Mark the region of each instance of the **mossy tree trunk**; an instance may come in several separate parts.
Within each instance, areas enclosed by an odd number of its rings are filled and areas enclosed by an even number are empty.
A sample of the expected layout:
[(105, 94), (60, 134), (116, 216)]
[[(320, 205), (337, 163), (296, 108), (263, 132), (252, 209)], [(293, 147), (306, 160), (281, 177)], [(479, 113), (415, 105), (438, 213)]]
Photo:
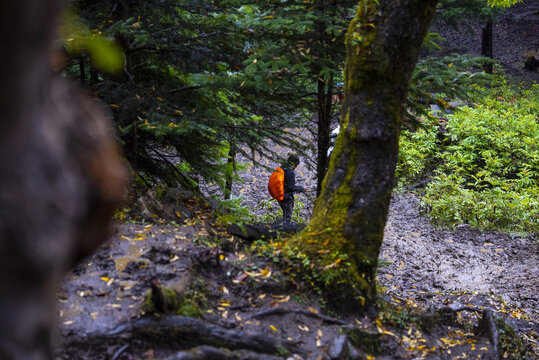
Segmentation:
[(321, 278), (327, 291), (332, 291), (332, 298), (342, 306), (357, 306), (357, 301), (368, 306), (374, 302), (376, 293), (375, 273), (394, 181), (394, 173), (398, 156), (398, 137), (410, 75), (417, 61), (422, 42), (434, 13), (437, 0), (379, 0), (360, 0), (357, 15), (351, 23), (347, 35), (347, 61), (345, 71), (345, 95), (341, 128), (323, 185), (322, 192), (316, 203), (312, 218), (306, 229), (300, 236), (289, 243), (294, 250), (299, 250), (310, 258), (310, 262), (322, 270)]

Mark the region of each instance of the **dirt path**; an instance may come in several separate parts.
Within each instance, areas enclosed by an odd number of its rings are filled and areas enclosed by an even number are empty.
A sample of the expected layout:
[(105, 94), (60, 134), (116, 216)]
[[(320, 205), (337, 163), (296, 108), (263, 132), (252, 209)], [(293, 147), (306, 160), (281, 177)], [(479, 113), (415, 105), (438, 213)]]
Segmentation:
[(454, 231), (443, 231), (433, 228), (427, 220), (419, 214), (418, 198), (412, 195), (400, 195), (393, 199), (380, 258), (389, 262), (380, 268), (380, 284), (387, 288), (387, 294), (413, 300), (424, 307), (446, 301), (454, 301), (455, 295), (466, 295), (458, 301), (481, 306), (491, 306), (502, 315), (506, 315), (512, 324), (525, 333), (539, 332), (539, 246), (531, 240), (494, 232), (482, 232), (462, 225)]

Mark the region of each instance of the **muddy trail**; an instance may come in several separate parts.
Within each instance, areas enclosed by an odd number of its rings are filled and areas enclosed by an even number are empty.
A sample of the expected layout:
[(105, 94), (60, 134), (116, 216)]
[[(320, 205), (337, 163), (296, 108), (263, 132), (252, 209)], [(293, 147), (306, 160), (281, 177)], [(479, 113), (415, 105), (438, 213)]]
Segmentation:
[[(488, 310), (514, 328), (524, 342), (511, 342), (506, 336), (502, 341), (502, 357), (509, 358), (525, 348), (539, 356), (537, 335), (539, 331), (537, 247), (528, 240), (497, 233), (484, 233), (464, 227), (451, 231), (436, 230), (420, 215), (416, 198), (411, 195), (399, 195), (393, 199), (382, 252), (379, 277), (383, 307), (366, 315), (332, 313), (330, 302), (324, 303), (279, 257), (281, 243), (271, 242), (255, 247), (229, 235), (215, 223), (210, 209), (202, 202), (192, 201), (185, 205), (196, 215), (177, 226), (153, 224), (117, 224), (114, 236), (89, 259), (73, 270), (58, 293), (61, 343), (56, 352), (55, 359), (394, 359), (421, 359), (490, 358), (495, 350), (491, 337), (484, 328)], [(167, 292), (174, 289), (172, 301)]]

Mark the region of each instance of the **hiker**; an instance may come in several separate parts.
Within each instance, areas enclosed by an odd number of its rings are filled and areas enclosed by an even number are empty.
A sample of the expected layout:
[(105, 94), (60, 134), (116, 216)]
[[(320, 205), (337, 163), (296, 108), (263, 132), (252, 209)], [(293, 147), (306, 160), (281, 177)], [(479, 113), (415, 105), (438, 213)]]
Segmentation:
[(284, 172), (284, 195), (282, 200), (277, 200), (283, 212), (283, 216), (282, 223), (291, 223), (293, 210), (294, 206), (294, 192), (304, 192), (305, 190), (303, 186), (297, 186), (295, 183), (295, 175), (294, 171), (300, 162), (298, 156), (294, 154), (290, 154), (286, 162), (282, 165), (282, 169)]

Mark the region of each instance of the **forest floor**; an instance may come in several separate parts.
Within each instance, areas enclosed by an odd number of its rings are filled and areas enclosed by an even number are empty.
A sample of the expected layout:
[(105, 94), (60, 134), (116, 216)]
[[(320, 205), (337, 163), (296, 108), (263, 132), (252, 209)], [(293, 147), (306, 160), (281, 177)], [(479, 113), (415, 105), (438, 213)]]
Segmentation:
[[(117, 224), (114, 236), (84, 263), (79, 265), (66, 280), (59, 293), (61, 346), (57, 350), (56, 359), (343, 359), (351, 353), (351, 358), (402, 359), (424, 359), (491, 358), (493, 347), (489, 335), (479, 332), (479, 323), (487, 308), (515, 329), (522, 342), (516, 343), (499, 324), (503, 358), (515, 358), (527, 347), (529, 358), (539, 357), (538, 268), (538, 246), (531, 241), (494, 232), (484, 233), (464, 227), (451, 231), (435, 230), (420, 213), (414, 195), (399, 195), (393, 199), (382, 251), (379, 281), (381, 287), (382, 307), (363, 316), (356, 314), (339, 315), (331, 311), (331, 301), (324, 302), (300, 280), (291, 276), (277, 256), (259, 255), (259, 249), (230, 236), (216, 225), (209, 209), (196, 200), (188, 203), (197, 216), (177, 226), (152, 224)], [(179, 290), (187, 307), (182, 308), (181, 303), (157, 313), (147, 300), (156, 284)], [(223, 346), (235, 351), (230, 353), (217, 350)], [(274, 253), (278, 254), (279, 244), (273, 244)]]

